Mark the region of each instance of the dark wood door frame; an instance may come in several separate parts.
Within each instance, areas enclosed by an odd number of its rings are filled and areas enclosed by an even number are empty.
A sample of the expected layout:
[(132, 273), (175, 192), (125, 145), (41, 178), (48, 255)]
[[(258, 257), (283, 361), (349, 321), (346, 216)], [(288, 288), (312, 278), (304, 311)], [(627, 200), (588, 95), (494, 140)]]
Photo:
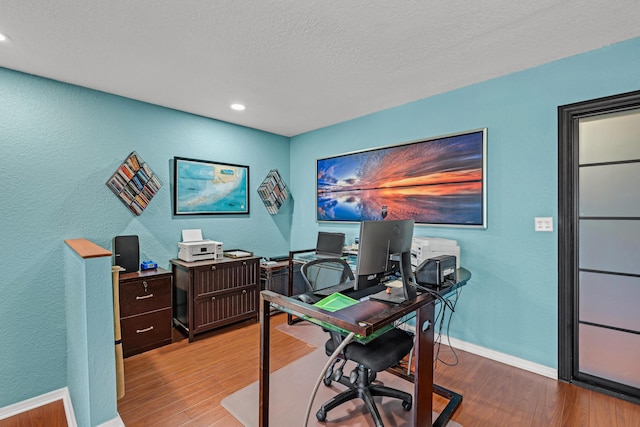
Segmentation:
[(562, 106), (558, 107), (558, 260), (559, 269), (558, 274), (558, 379), (570, 382), (630, 400), (637, 400), (592, 383), (577, 380), (577, 359), (574, 355), (577, 348), (577, 337), (575, 333), (578, 323), (578, 294), (577, 290), (578, 262), (578, 239), (577, 226), (579, 214), (578, 207), (578, 119), (610, 113), (640, 108), (640, 91), (636, 91)]

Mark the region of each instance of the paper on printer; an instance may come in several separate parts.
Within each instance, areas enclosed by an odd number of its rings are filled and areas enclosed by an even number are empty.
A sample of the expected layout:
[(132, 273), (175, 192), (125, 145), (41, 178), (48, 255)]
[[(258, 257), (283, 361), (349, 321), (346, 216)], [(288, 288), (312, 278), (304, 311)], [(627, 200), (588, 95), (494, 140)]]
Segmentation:
[(441, 238), (427, 237), (421, 237), (417, 236), (412, 238), (411, 253), (411, 261), (414, 268), (420, 265), (424, 260), (443, 255), (450, 255), (456, 257), (456, 268), (460, 268), (460, 248), (458, 245), (456, 240)]
[(219, 259), (223, 259), (223, 246), (222, 242), (215, 241), (202, 238), (202, 233), (201, 229), (186, 229), (182, 231), (182, 240), (184, 241), (178, 243), (179, 248), (178, 259), (189, 262), (202, 260)]

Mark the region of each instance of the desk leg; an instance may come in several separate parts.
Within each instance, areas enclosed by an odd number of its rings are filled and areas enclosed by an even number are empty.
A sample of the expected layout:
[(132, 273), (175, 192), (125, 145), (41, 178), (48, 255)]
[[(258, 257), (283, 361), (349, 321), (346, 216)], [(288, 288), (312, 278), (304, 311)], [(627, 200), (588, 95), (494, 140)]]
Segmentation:
[(259, 310), (260, 322), (260, 366), (259, 389), (259, 427), (268, 427), (269, 403), (269, 387), (270, 355), (270, 303), (264, 300), (262, 294), (260, 294), (260, 306)]
[[(433, 363), (434, 341), (434, 304), (426, 304), (417, 310), (416, 327), (416, 335), (414, 347), (415, 361), (414, 381), (413, 426), (432, 426), (433, 388)], [(425, 322), (428, 322), (428, 328), (423, 331)]]
[(436, 420), (433, 424), (433, 427), (442, 427), (446, 426), (448, 422), (457, 408), (460, 404), (462, 400), (462, 395), (459, 394), (444, 388), (434, 383), (434, 392), (439, 395), (448, 399), (449, 399), (449, 402), (445, 408), (440, 414)]
[[(287, 296), (291, 296), (293, 293), (293, 286), (294, 280), (293, 275), (293, 255), (290, 251), (288, 262), (288, 275), (287, 292)], [(290, 325), (294, 324), (293, 316), (289, 313), (287, 313), (287, 324)]]

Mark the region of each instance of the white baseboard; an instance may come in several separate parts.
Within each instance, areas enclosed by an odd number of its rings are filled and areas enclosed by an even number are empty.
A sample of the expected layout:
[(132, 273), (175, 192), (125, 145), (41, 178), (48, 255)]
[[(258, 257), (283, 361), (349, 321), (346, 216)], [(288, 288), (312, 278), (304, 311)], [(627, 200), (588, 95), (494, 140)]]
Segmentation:
[[(460, 340), (451, 337), (449, 340), (452, 347), (474, 354), (515, 367), (553, 379), (558, 379), (558, 374), (557, 369), (552, 368), (525, 360), (517, 357), (502, 353), (473, 344)], [(443, 344), (447, 343), (447, 339), (443, 337)]]
[[(0, 409), (0, 420), (5, 419), (30, 410), (49, 404), (59, 400), (63, 401), (68, 427), (77, 427), (77, 424), (74, 413), (68, 388), (65, 387), (27, 400), (10, 405)], [(97, 427), (126, 427), (119, 415), (117, 417), (102, 424)]]
[(66, 387), (35, 397), (1, 408), (0, 409), (0, 420), (8, 418), (16, 415), (62, 399), (68, 426), (71, 427), (77, 427), (77, 425), (68, 388)]
[(99, 427), (125, 427), (124, 421), (120, 418), (119, 414), (117, 417), (98, 426)]

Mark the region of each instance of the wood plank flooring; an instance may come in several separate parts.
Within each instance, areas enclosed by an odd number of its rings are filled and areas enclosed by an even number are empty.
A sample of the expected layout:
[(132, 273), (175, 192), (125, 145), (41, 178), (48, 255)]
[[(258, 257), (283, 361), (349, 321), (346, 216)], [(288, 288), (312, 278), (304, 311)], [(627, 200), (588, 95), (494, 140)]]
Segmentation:
[[(451, 367), (438, 363), (434, 377), (436, 383), (463, 394), (463, 401), (453, 419), (464, 426), (525, 426), (536, 427), (540, 426), (585, 427), (640, 427), (640, 405), (629, 402), (542, 376), (468, 353), (456, 350), (460, 360), (457, 366)], [(434, 406), (437, 411), (446, 404), (445, 400), (437, 396), (434, 399)], [(453, 362), (453, 358), (446, 356), (447, 350), (440, 356)]]
[[(189, 427), (204, 426), (233, 427), (242, 425), (220, 405), (221, 399), (259, 379), (259, 323), (247, 321), (199, 336), (190, 344), (180, 335), (176, 335), (173, 344), (125, 359), (125, 396), (118, 401), (118, 410), (127, 427), (146, 426)], [(541, 376), (458, 350), (459, 363), (456, 367), (438, 363), (434, 377), (438, 384), (463, 394), (463, 402), (452, 418), (465, 427), (523, 426), (640, 427), (640, 405), (628, 402)], [(312, 347), (274, 328), (286, 321), (286, 314), (276, 314), (272, 320), (271, 369), (275, 370), (313, 351)], [(434, 410), (441, 410), (446, 403), (445, 399), (434, 396)], [(454, 357), (443, 348), (440, 356), (446, 361), (452, 361)]]
[[(239, 422), (220, 405), (221, 399), (258, 380), (259, 370), (259, 324), (254, 321), (246, 321), (234, 325), (197, 336), (191, 345), (177, 330), (174, 335), (174, 343), (160, 348), (125, 359), (125, 396), (118, 401), (118, 412), (127, 427), (146, 426), (188, 427), (205, 426), (242, 426)], [(276, 370), (311, 352), (315, 348), (275, 329), (271, 337), (272, 342), (271, 363), (272, 370)], [(273, 327), (286, 322), (286, 315), (279, 314), (273, 317)]]
[(56, 401), (7, 418), (0, 421), (0, 427), (39, 427), (43, 426), (50, 427), (68, 427), (63, 401), (58, 399)]

